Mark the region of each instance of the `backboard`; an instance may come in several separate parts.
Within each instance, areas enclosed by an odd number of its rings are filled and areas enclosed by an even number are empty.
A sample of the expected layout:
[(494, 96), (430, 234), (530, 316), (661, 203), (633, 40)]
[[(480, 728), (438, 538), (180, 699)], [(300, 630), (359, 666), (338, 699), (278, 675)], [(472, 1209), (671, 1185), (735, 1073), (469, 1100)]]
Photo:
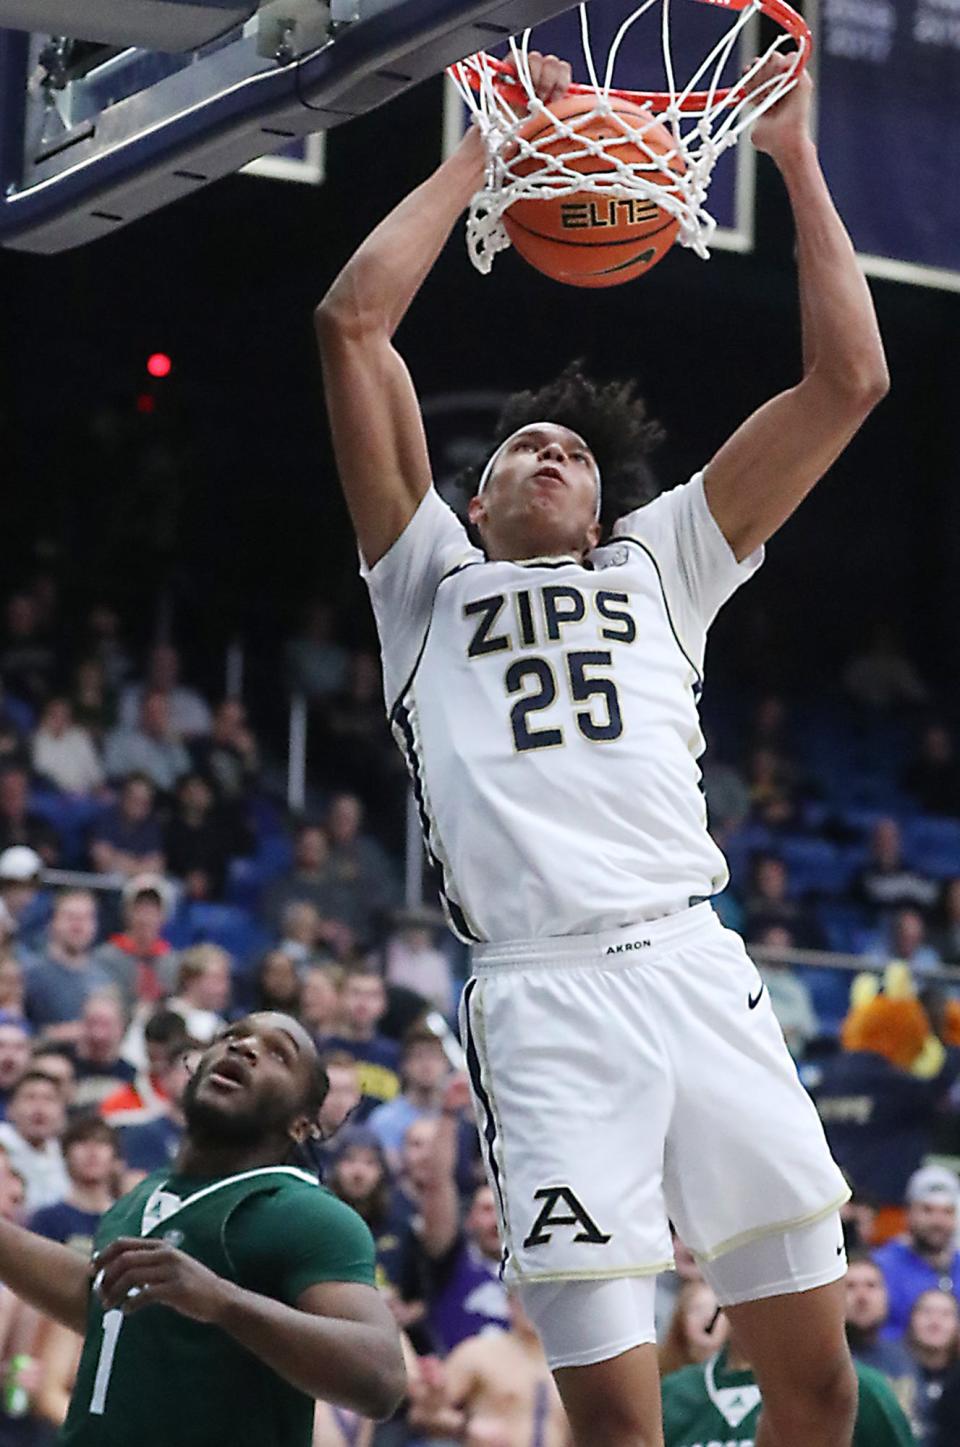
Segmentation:
[[(220, 21), (239, 12), (249, 17), (192, 50), (149, 49), (123, 44), (114, 28), (105, 42), (69, 38), (42, 30), (0, 30), (0, 242), (14, 248), (51, 254), (96, 239), (310, 133), (323, 131), (380, 105), (462, 57), (566, 8), (570, 0), (282, 0), (199, 0), (187, 10), (217, 9)], [(64, 7), (63, 0), (11, 1), (20, 20)], [(130, 13), (174, 8), (173, 0), (137, 0)], [(92, 0), (90, 13), (111, 13), (121, 0)]]

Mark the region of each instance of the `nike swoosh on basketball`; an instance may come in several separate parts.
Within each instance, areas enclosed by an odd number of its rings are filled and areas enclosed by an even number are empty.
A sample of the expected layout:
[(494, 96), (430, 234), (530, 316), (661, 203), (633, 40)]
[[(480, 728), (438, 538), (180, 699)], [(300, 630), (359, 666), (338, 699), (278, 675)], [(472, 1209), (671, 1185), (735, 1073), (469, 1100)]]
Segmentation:
[(751, 1010), (755, 1009), (759, 1003), (764, 991), (765, 986), (762, 983), (761, 986), (755, 997), (748, 995), (748, 1008)]

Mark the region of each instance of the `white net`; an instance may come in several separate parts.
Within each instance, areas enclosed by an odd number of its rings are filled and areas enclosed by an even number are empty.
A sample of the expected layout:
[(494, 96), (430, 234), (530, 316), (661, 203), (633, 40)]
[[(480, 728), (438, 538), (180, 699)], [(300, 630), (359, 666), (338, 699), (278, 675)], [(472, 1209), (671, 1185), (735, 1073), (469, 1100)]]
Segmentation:
[[(716, 162), (756, 120), (794, 86), (809, 54), (809, 33), (799, 16), (777, 0), (751, 0), (734, 10), (732, 23), (685, 82), (677, 80), (672, 39), (671, 0), (645, 0), (617, 29), (604, 64), (599, 64), (592, 44), (589, 3), (578, 4), (580, 38), (589, 84), (573, 88), (596, 99), (590, 109), (566, 119), (556, 117), (535, 94), (529, 54), (536, 48), (530, 29), (511, 40), (507, 63), (482, 52), (459, 63), (449, 72), (486, 143), (488, 160), (484, 186), (473, 199), (467, 221), (467, 246), (475, 267), (488, 273), (498, 252), (511, 245), (502, 220), (515, 201), (563, 198), (584, 192), (618, 200), (651, 199), (678, 222), (678, 241), (705, 259), (716, 222), (705, 205)], [(664, 91), (655, 93), (613, 89), (618, 53), (630, 29), (659, 5)], [(772, 12), (786, 26), (733, 87), (721, 82), (735, 56), (742, 33), (757, 14)], [(795, 42), (788, 68), (771, 75), (760, 75), (769, 59)], [(643, 117), (617, 112), (617, 102), (625, 99), (644, 106)], [(608, 122), (599, 137), (593, 124), (600, 117)], [(669, 134), (670, 146), (663, 150), (663, 127)], [(712, 0), (720, 4), (736, 4), (736, 0)], [(530, 140), (524, 130), (537, 131)]]

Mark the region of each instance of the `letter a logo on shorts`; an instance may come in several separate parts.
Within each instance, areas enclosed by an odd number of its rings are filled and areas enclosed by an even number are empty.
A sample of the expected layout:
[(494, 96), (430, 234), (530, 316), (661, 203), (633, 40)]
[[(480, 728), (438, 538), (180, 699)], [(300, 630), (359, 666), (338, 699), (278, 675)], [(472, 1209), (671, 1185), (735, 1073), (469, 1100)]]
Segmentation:
[[(548, 1243), (553, 1237), (548, 1227), (571, 1226), (580, 1227), (574, 1238), (575, 1242), (602, 1245), (608, 1244), (612, 1236), (602, 1232), (569, 1186), (556, 1186), (538, 1189), (534, 1194), (534, 1200), (544, 1202), (529, 1234), (523, 1243), (524, 1248)], [(564, 1208), (558, 1213), (558, 1207)]]

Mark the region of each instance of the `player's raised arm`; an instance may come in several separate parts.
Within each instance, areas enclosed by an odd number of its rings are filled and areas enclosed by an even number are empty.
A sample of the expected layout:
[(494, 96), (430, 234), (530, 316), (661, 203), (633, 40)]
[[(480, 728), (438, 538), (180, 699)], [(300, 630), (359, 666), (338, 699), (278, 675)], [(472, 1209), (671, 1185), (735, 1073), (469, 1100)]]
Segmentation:
[[(376, 228), (343, 269), (316, 311), (316, 327), (323, 368), (326, 399), (341, 481), (362, 553), (372, 567), (405, 529), (432, 481), (420, 409), (408, 370), (392, 343), (393, 334), (435, 262), (456, 221), (481, 185), (486, 160), (480, 134), (472, 128), (456, 151)], [(546, 101), (569, 84), (569, 68), (553, 58), (533, 58), (539, 77), (537, 90)]]
[(0, 1281), (18, 1297), (43, 1313), (82, 1335), (85, 1330), (91, 1279), (89, 1262), (75, 1251), (4, 1220), (0, 1220)]
[[(889, 379), (873, 303), (850, 240), (830, 197), (809, 132), (810, 79), (804, 74), (795, 88), (755, 124), (752, 143), (773, 158), (783, 176), (794, 214), (803, 335), (803, 377), (796, 386), (772, 399), (749, 418), (711, 460), (704, 477), (711, 512), (738, 558), (745, 558), (780, 527), (849, 443), (873, 407), (888, 391)], [(776, 70), (789, 63), (782, 57), (767, 63)]]

